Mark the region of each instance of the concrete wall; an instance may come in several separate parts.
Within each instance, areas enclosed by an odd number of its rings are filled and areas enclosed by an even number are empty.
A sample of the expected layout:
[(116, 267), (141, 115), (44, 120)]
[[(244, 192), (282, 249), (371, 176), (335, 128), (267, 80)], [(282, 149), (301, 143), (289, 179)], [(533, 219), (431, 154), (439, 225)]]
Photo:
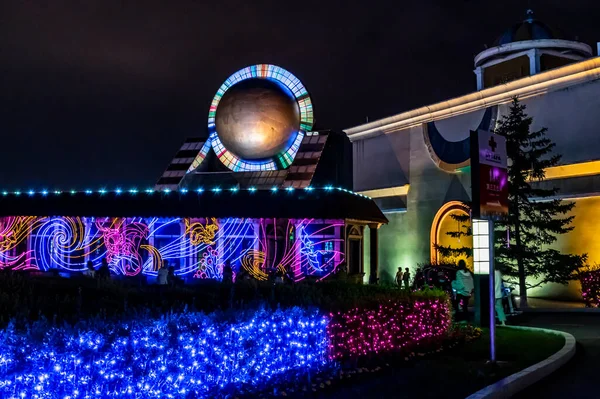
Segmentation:
[[(590, 197), (573, 200), (577, 204), (569, 216), (575, 216), (574, 223), (575, 229), (568, 233), (559, 237), (556, 243), (553, 247), (562, 252), (582, 254), (587, 252), (589, 265), (600, 264), (600, 241), (598, 238), (598, 227), (600, 224), (600, 197)], [(529, 295), (543, 297), (555, 297), (567, 299), (580, 299), (580, 285), (578, 281), (573, 281), (567, 286), (555, 284), (548, 284), (532, 290)]]
[[(527, 106), (526, 112), (533, 117), (532, 129), (548, 128), (548, 135), (556, 144), (556, 152), (563, 155), (561, 163), (566, 164), (600, 159), (600, 79), (588, 83), (529, 99), (523, 101)], [(506, 114), (508, 106), (504, 105), (500, 109), (500, 114)]]
[[(437, 167), (432, 160), (425, 143), (421, 126), (353, 142), (354, 168), (354, 190), (360, 191), (411, 184), (407, 199), (407, 210), (403, 213), (385, 213), (391, 222), (380, 229), (380, 280), (392, 280), (397, 267), (410, 267), (413, 271), (418, 263), (430, 262), (430, 231), (435, 214), (444, 203), (454, 200), (469, 201), (470, 193), (470, 176), (469, 172), (449, 173)], [(550, 93), (525, 100), (528, 114), (533, 117), (533, 129), (548, 127), (548, 135), (556, 144), (556, 152), (563, 155), (562, 163), (572, 163), (600, 159), (600, 80)], [(596, 207), (582, 206), (576, 208), (576, 229), (557, 243), (557, 250), (594, 253), (593, 259), (600, 263), (600, 250), (596, 241), (594, 226), (600, 224), (600, 203)], [(439, 132), (447, 141), (458, 141), (468, 137), (469, 131), (477, 128), (484, 111), (479, 110), (471, 113), (435, 122)], [(548, 286), (537, 290), (531, 294), (547, 296), (559, 295), (573, 297), (577, 295), (577, 286), (573, 285), (568, 289)], [(509, 104), (500, 105), (498, 119), (507, 112)], [(578, 200), (578, 204), (586, 204), (588, 200)]]
[(410, 164), (410, 142), (409, 138), (402, 134), (395, 134), (391, 135), (382, 135), (362, 141), (353, 142), (353, 171), (354, 191), (360, 191), (397, 186), (407, 184)]

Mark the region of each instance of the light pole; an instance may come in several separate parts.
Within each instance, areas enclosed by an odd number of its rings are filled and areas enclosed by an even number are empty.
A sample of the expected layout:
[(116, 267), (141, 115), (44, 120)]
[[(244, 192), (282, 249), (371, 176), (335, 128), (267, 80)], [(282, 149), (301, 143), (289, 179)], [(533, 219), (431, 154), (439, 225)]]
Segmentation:
[(476, 323), (482, 326), (489, 320), (490, 343), (490, 359), (493, 364), (496, 360), (495, 335), (495, 276), (494, 253), (494, 221), (504, 218), (508, 213), (508, 180), (506, 142), (505, 138), (486, 131), (472, 131), (470, 143), (471, 147), (471, 182), (473, 204), (472, 208), (473, 254), (475, 275), (476, 303)]

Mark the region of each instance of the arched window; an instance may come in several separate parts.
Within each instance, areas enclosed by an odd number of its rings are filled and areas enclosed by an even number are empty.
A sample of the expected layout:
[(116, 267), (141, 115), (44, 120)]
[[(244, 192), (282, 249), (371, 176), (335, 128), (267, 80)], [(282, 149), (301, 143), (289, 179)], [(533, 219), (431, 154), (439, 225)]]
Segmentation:
[(459, 231), (466, 232), (470, 227), (470, 220), (466, 222), (460, 222), (451, 217), (454, 215), (470, 215), (470, 209), (463, 202), (457, 201), (452, 201), (445, 204), (439, 209), (434, 218), (431, 229), (430, 239), (431, 247), (430, 251), (431, 257), (431, 263), (437, 264), (444, 263), (451, 263), (456, 264), (460, 259), (464, 259), (467, 263), (468, 267), (472, 270), (472, 257), (468, 257), (463, 255), (446, 257), (441, 254), (436, 248), (438, 245), (447, 247), (456, 248), (467, 247), (472, 249), (472, 236), (453, 237), (446, 233)]

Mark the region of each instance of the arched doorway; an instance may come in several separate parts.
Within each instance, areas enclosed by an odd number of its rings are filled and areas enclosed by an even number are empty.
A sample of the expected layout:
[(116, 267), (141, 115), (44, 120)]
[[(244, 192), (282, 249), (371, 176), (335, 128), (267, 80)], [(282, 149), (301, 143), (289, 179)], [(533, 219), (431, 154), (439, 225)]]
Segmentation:
[(471, 222), (469, 219), (465, 221), (457, 221), (452, 215), (463, 216), (470, 216), (470, 208), (462, 202), (458, 201), (452, 201), (445, 204), (439, 209), (434, 218), (431, 229), (430, 239), (431, 247), (430, 251), (431, 257), (431, 262), (434, 264), (448, 263), (455, 264), (461, 259), (465, 260), (469, 269), (473, 268), (473, 263), (472, 258), (465, 255), (459, 255), (445, 256), (438, 251), (437, 246), (441, 246), (453, 248), (461, 248), (466, 247), (472, 249), (472, 237), (470, 234), (459, 237), (454, 237), (449, 234), (458, 232), (467, 233), (471, 227)]

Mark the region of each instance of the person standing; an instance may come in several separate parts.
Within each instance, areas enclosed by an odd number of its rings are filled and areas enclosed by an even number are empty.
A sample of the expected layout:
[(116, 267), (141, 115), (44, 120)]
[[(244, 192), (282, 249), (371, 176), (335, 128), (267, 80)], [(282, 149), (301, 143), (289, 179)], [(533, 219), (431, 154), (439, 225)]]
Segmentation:
[(92, 278), (94, 278), (96, 274), (93, 264), (94, 263), (90, 260), (88, 261), (87, 262), (87, 269), (83, 272), (84, 276)]
[(410, 274), (409, 268), (405, 268), (405, 270), (402, 276), (402, 279), (404, 283), (404, 288), (407, 290), (409, 290)]
[(398, 288), (402, 288), (402, 284), (403, 280), (402, 281), (403, 275), (401, 267), (398, 267), (398, 269), (395, 278), (395, 283), (397, 284)]
[(230, 265), (225, 265), (223, 269), (223, 274), (222, 283), (227, 284), (232, 284), (233, 282), (233, 271)]
[(103, 257), (101, 261), (101, 265), (96, 274), (100, 280), (109, 280), (110, 278), (110, 269), (106, 257)]
[(158, 271), (157, 278), (157, 284), (163, 286), (168, 284), (168, 275), (169, 273), (168, 268), (167, 261), (163, 260), (163, 262), (162, 266)]
[(177, 285), (177, 281), (178, 279), (175, 274), (175, 268), (174, 266), (170, 266), (168, 269), (168, 273), (167, 280), (169, 286), (173, 288), (174, 287)]
[(500, 269), (496, 267), (494, 275), (495, 295), (495, 307), (496, 315), (502, 326), (506, 326), (506, 316), (504, 311), (503, 302), (503, 282), (502, 280), (503, 276)]
[[(466, 262), (461, 259), (458, 263), (459, 270), (457, 271), (455, 280), (452, 283), (452, 287), (456, 294), (454, 305), (458, 319), (460, 314), (462, 319), (466, 321), (468, 318), (468, 304), (474, 289), (474, 284), (472, 275), (466, 266)], [(462, 313), (459, 312), (462, 304)]]

